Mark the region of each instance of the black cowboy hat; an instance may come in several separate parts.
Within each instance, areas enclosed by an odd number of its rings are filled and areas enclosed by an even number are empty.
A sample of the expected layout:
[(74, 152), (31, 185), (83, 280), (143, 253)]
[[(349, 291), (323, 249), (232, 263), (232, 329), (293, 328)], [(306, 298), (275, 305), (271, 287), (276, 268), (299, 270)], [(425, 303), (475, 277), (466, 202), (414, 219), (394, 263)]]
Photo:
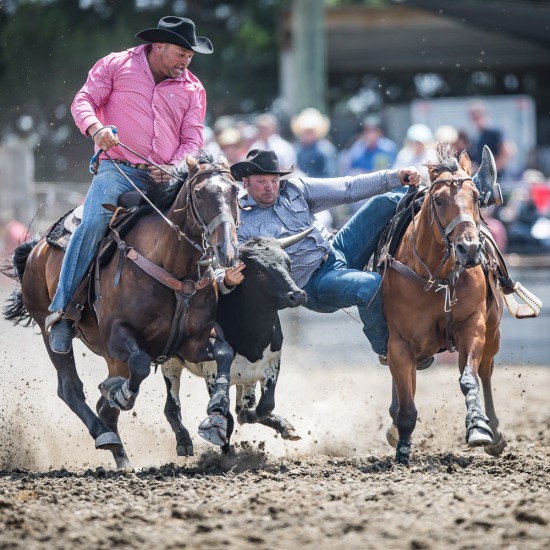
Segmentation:
[(194, 22), (189, 19), (175, 16), (168, 16), (161, 18), (156, 28), (151, 28), (140, 31), (135, 36), (147, 42), (153, 43), (156, 42), (173, 44), (198, 53), (209, 54), (213, 52), (213, 46), (210, 40), (206, 37), (196, 36)]
[(294, 169), (294, 164), (289, 170), (281, 170), (278, 159), (274, 151), (269, 150), (253, 149), (248, 152), (245, 161), (238, 162), (231, 166), (231, 172), (236, 181), (240, 181), (244, 177), (260, 174), (276, 174), (280, 176), (290, 174)]

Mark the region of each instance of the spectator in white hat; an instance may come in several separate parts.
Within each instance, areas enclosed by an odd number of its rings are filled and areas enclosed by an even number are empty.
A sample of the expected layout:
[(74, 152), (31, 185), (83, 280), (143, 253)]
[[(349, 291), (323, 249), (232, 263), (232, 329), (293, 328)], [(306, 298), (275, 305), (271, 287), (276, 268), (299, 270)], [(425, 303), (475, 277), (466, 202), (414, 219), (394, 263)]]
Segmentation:
[(398, 153), (392, 168), (397, 169), (408, 166), (413, 166), (420, 172), (423, 183), (427, 184), (429, 177), (428, 171), (425, 165), (428, 162), (437, 162), (437, 156), (433, 144), (434, 138), (431, 130), (426, 124), (417, 123), (409, 127), (407, 131), (403, 148)]

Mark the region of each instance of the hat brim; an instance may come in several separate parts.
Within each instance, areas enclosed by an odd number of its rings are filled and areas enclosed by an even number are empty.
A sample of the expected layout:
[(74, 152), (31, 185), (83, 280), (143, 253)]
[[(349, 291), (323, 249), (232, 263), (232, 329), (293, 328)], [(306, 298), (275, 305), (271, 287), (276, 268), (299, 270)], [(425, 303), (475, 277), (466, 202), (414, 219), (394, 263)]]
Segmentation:
[(153, 43), (157, 42), (162, 43), (170, 43), (198, 53), (209, 54), (213, 53), (214, 50), (211, 42), (208, 38), (200, 36), (196, 37), (196, 45), (191, 44), (180, 35), (167, 29), (150, 28), (139, 32), (135, 36), (146, 42)]
[(280, 176), (288, 175), (294, 171), (294, 165), (291, 166), (291, 168), (285, 171), (265, 170), (255, 163), (248, 161), (241, 161), (231, 166), (231, 173), (236, 181), (241, 181), (243, 177), (246, 177), (251, 175), (268, 174), (276, 174)]

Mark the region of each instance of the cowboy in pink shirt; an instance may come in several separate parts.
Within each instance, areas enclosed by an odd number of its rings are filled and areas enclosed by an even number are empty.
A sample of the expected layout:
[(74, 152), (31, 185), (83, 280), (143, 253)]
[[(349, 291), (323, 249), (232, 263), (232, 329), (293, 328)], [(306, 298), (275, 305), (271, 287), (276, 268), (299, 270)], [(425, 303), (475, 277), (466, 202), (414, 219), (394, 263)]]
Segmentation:
[[(203, 145), (203, 125), (206, 107), (206, 93), (200, 81), (187, 69), (195, 53), (211, 54), (214, 48), (208, 38), (196, 36), (194, 23), (188, 19), (172, 16), (161, 18), (156, 28), (146, 29), (135, 35), (149, 44), (108, 55), (97, 62), (89, 73), (87, 81), (73, 101), (72, 112), (76, 124), (83, 134), (92, 138), (97, 151), (101, 149), (99, 166), (85, 200), (82, 222), (72, 236), (64, 258), (57, 289), (49, 309), (52, 313), (50, 339), (50, 348), (57, 353), (68, 353), (72, 350), (73, 322), (62, 317), (66, 307), (86, 272), (107, 229), (111, 214), (102, 204), (116, 204), (119, 196), (124, 192), (133, 189), (132, 183), (143, 189), (167, 179), (161, 169), (143, 161), (141, 156), (166, 169), (180, 162), (187, 154), (197, 152)], [(124, 145), (141, 155), (138, 156), (118, 145), (118, 135)]]

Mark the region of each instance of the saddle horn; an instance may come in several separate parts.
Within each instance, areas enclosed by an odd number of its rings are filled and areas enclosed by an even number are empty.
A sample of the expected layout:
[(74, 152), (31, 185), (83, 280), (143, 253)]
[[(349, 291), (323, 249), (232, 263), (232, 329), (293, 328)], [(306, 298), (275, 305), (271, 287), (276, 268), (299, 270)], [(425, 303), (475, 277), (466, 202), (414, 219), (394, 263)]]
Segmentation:
[(277, 239), (283, 249), (285, 249), (294, 244), (298, 242), (307, 236), (313, 231), (314, 227), (311, 227), (295, 235), (289, 237), (281, 238)]

